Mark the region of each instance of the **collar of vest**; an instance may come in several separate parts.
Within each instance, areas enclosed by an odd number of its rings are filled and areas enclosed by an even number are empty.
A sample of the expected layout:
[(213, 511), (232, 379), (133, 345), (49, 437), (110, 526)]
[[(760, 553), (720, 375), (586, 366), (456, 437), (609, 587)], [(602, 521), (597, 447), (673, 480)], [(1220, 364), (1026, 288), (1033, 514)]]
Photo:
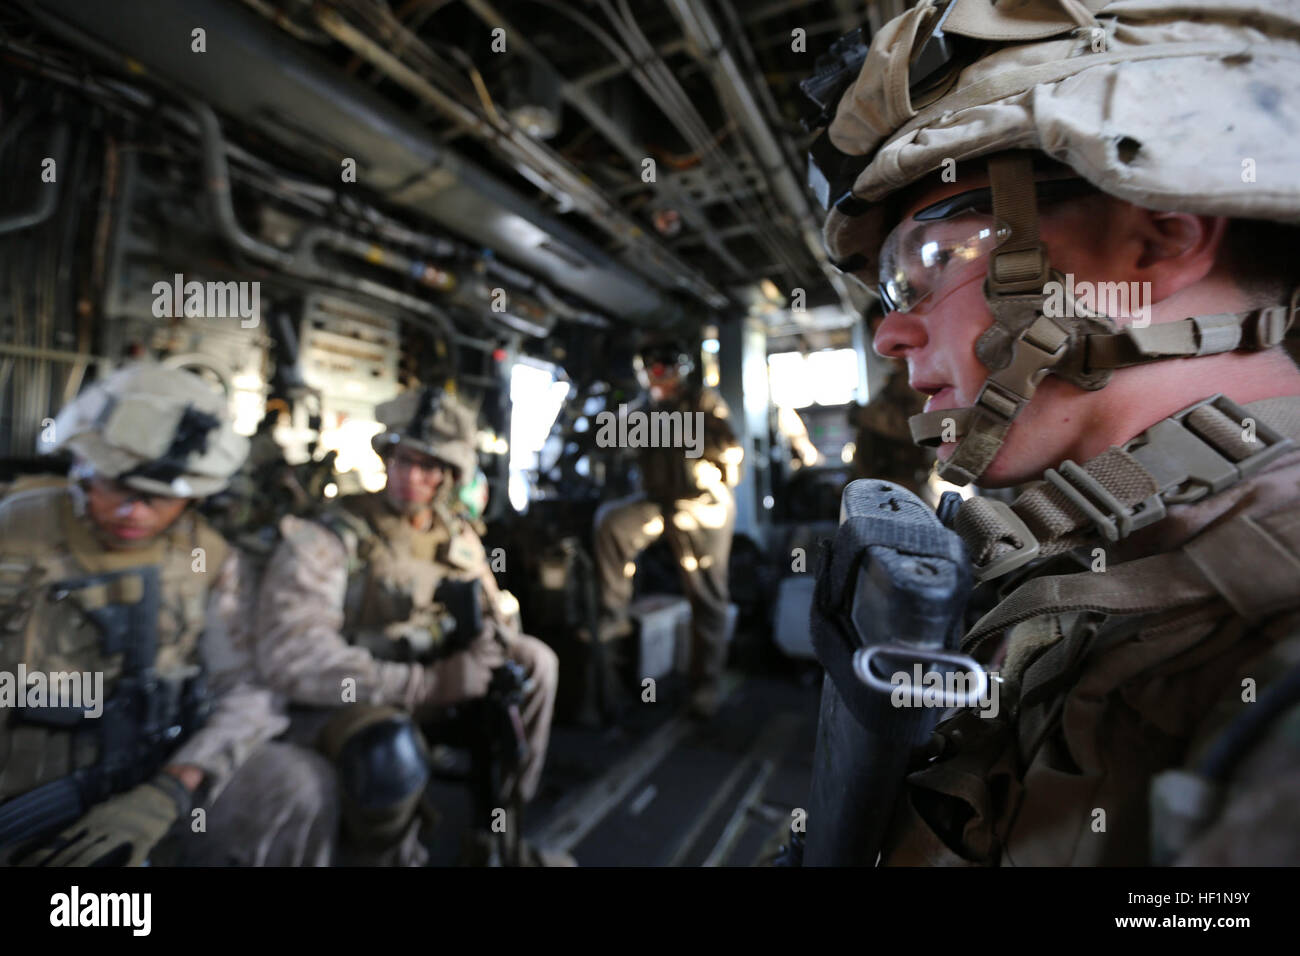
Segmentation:
[(1263, 400), (1240, 406), (1218, 393), (1183, 409), (1121, 446), (1111, 448), (1080, 466), (1068, 460), (1044, 473), (1044, 479), (1028, 484), (1012, 504), (976, 496), (955, 505), (956, 493), (941, 510), (943, 518), (965, 541), (975, 577), (982, 581), (999, 577), (1032, 561), (1079, 547), (1098, 535), (1111, 544), (1166, 517), (1168, 505), (1196, 502), (1255, 474), (1279, 458), (1296, 450), (1300, 419), (1300, 396)]

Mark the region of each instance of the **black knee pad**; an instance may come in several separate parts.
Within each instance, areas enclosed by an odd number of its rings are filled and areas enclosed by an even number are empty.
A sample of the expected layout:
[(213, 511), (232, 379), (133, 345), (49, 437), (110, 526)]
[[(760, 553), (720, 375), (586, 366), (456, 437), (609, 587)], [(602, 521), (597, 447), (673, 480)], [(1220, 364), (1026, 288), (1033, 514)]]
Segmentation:
[(333, 739), (333, 747), (328, 747), (339, 775), (344, 820), (349, 835), (363, 846), (381, 846), (400, 839), (413, 819), (431, 772), (427, 746), (420, 731), (405, 713), (388, 710), (362, 714)]
[(422, 792), (429, 778), (430, 770), (427, 748), (420, 733), (409, 718), (402, 715), (394, 715), (362, 728), (343, 744), (336, 759), (345, 798), (362, 811), (377, 811), (402, 803)]

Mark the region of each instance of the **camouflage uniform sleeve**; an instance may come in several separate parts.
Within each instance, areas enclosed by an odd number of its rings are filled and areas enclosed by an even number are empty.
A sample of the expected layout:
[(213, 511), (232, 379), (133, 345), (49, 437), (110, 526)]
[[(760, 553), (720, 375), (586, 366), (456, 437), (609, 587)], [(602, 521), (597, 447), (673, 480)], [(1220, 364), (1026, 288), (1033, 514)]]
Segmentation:
[(170, 762), (174, 764), (199, 766), (205, 773), (206, 800), (214, 799), (235, 771), (259, 745), (281, 734), (289, 723), (270, 689), (257, 683), (250, 643), (251, 611), (256, 589), (246, 562), (237, 551), (232, 551), (221, 567), (208, 601), (206, 624), (200, 647), (214, 699), (212, 713), (202, 729), (180, 748)]
[(355, 701), (413, 709), (431, 698), (434, 690), (431, 674), (422, 666), (376, 660), (366, 649), (348, 644), (342, 633), (347, 582), (348, 552), (342, 541), (322, 525), (288, 516), (281, 523), (282, 540), (271, 559), (262, 582), (255, 623), (258, 629), (255, 657), (262, 679), (295, 703), (331, 707), (354, 699), (345, 695), (345, 680), (354, 681)]

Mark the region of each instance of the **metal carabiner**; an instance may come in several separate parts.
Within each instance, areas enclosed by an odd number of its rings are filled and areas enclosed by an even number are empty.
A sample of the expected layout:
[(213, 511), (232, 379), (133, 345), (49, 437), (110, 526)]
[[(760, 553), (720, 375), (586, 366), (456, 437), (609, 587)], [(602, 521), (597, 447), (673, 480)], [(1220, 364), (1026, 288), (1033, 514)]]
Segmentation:
[[(930, 650), (894, 644), (874, 646), (856, 651), (853, 658), (853, 668), (859, 679), (873, 690), (892, 695), (900, 688), (909, 684), (915, 705), (919, 705), (924, 687), (912, 678), (924, 661), (951, 665), (952, 670), (942, 672), (945, 678), (941, 701), (943, 708), (959, 708), (972, 707), (984, 699), (988, 689), (989, 676), (980, 664), (967, 655), (939, 650)], [(900, 684), (892, 680), (887, 682), (876, 675), (871, 666), (877, 657), (890, 657), (908, 661), (913, 667), (913, 671), (895, 671), (895, 678), (901, 673), (907, 675), (908, 683)], [(948, 676), (954, 671), (962, 671), (975, 677), (976, 688), (964, 686), (965, 694), (956, 693)], [(965, 679), (964, 685), (969, 685), (969, 679)]]

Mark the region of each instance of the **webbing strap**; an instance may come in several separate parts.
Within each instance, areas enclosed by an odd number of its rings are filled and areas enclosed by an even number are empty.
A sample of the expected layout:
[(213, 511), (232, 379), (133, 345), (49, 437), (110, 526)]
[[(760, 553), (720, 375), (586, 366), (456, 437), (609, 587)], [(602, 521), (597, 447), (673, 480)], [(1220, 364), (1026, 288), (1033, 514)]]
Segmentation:
[[(993, 578), (1020, 565), (1009, 561), (998, 567), (999, 562), (1037, 544), (1036, 558), (1068, 551), (1080, 543), (1081, 532), (1093, 522), (1090, 516), (1058, 485), (1045, 480), (1030, 484), (1009, 509), (999, 508), (998, 503), (979, 497), (968, 499), (957, 513), (955, 529), (967, 544), (977, 575), (983, 579)], [(1109, 489), (1123, 508), (1135, 510), (1159, 491), (1156, 482), (1135, 458), (1118, 448), (1111, 448), (1085, 464), (1082, 469), (1085, 475)], [(1018, 527), (1007, 517), (1008, 509), (1023, 523)]]
[(969, 410), (971, 414), (967, 419), (968, 433), (960, 439), (952, 455), (938, 464), (938, 474), (944, 480), (957, 484), (967, 484), (975, 482), (992, 463), (999, 451), (1011, 424), (1011, 420), (997, 417), (984, 409), (976, 407)]
[[(1069, 333), (1041, 314), (1025, 328), (1022, 323), (1026, 297), (995, 290), (995, 286), (1015, 285), (1010, 282), (995, 283), (993, 264), (983, 293), (997, 324), (1024, 330), (1013, 343), (1010, 363), (987, 377), (974, 407), (925, 412), (908, 419), (914, 443), (930, 447), (956, 440), (957, 448), (939, 467), (939, 477), (963, 485), (979, 479), (997, 456), (1012, 422), (1036, 389), (1037, 382), (1078, 350), (1084, 351), (1083, 372), (1091, 373), (1167, 359), (1241, 350), (1263, 351), (1281, 343), (1300, 315), (1300, 286), (1296, 286), (1288, 303), (1249, 312), (1219, 313), (1113, 333), (1088, 334), (1071, 349)], [(1017, 195), (1027, 191), (1010, 176), (1015, 163), (999, 164), (992, 205), (1010, 215), (1026, 216), (1035, 200), (997, 198), (1008, 191)], [(1019, 246), (1027, 246), (1029, 234), (1037, 234), (1036, 220), (1033, 226), (1019, 226)], [(1014, 236), (994, 254), (1006, 250), (1015, 240)]]
[[(1212, 534), (1192, 539), (1183, 547), (1189, 558), (1214, 589), (1247, 621), (1253, 623), (1281, 610), (1300, 605), (1300, 512), (1289, 511), (1260, 522), (1246, 515), (1230, 521)], [(1239, 560), (1242, 555), (1248, 555), (1251, 560)]]
[[(1040, 240), (1032, 152), (1008, 152), (989, 158), (988, 165), (994, 218), (1009, 227), (1009, 235), (991, 254), (984, 294), (997, 324), (1018, 333), (1011, 346), (1010, 362), (987, 377), (973, 407), (962, 416), (963, 432), (952, 455), (940, 463), (937, 474), (943, 479), (963, 485), (976, 481), (994, 461), (1014, 420), (1033, 395), (1040, 380), (1066, 356), (1070, 334), (1042, 314), (1043, 288), (1052, 276), (1046, 248)], [(946, 423), (940, 415), (938, 422), (941, 433)], [(921, 423), (929, 428), (932, 419)]]
[[(1047, 317), (1040, 315), (1020, 333), (1012, 343), (1010, 360), (1006, 366), (990, 374), (963, 423), (966, 431), (951, 456), (939, 464), (939, 475), (946, 480), (964, 483), (976, 480), (988, 467), (996, 456), (1013, 421), (1035, 393), (1039, 383), (1065, 356), (1069, 340), (1068, 333)], [(995, 310), (1001, 303), (994, 298), (993, 303)]]
[(1002, 503), (976, 497), (963, 502), (953, 525), (967, 545), (978, 579), (997, 577), (1038, 557), (1065, 552), (1087, 541), (1093, 528), (1112, 543), (1164, 517), (1167, 504), (1190, 502), (1222, 490), (1296, 448), (1294, 441), (1258, 418), (1266, 415), (1282, 424), (1300, 413), (1300, 397), (1267, 400), (1240, 407), (1219, 394), (1189, 407), (1160, 422), (1121, 448), (1113, 447), (1080, 466), (1068, 461), (1046, 473), (1045, 479), (1029, 485), (1009, 508)]
[(988, 162), (994, 218), (1010, 228), (1010, 236), (990, 255), (989, 288), (994, 294), (1027, 291), (1040, 292), (1050, 277), (1046, 250), (1039, 237), (1036, 193), (1031, 154), (1023, 152), (1013, 152), (989, 158)]
[[(1248, 623), (1255, 623), (1275, 613), (1300, 606), (1300, 521), (1292, 511), (1260, 520), (1237, 516), (1195, 538), (1182, 548), (1124, 563), (1124, 575), (1082, 572), (1033, 578), (1023, 584), (976, 623), (962, 640), (961, 652), (972, 653), (986, 640), (1015, 624), (1041, 616), (1083, 611), (1114, 615), (1142, 615), (1166, 612), (1221, 597)], [(1239, 560), (1242, 553), (1253, 555), (1250, 561)]]
[(1127, 367), (1161, 360), (1171, 357), (1190, 357), (1223, 353), (1238, 350), (1263, 350), (1280, 344), (1296, 319), (1300, 302), (1294, 298), (1290, 304), (1244, 312), (1206, 315), (1139, 328), (1129, 327), (1112, 334), (1093, 334), (1085, 337), (1085, 367), (1088, 371)]
[(968, 408), (938, 410), (921, 413), (910, 417), (908, 423), (914, 444), (932, 448), (946, 441), (958, 441), (969, 432), (969, 421), (974, 409)]

